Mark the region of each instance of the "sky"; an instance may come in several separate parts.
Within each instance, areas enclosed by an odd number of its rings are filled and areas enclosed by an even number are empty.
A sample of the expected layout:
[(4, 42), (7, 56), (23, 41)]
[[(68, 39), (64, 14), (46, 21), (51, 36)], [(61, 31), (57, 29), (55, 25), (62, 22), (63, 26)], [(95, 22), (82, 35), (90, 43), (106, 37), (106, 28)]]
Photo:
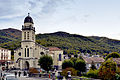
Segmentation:
[(36, 28), (36, 33), (50, 33), (54, 32), (61, 31), (67, 32), (73, 34), (77, 34), (85, 36), (95, 36), (106, 37), (120, 40), (120, 0), (0, 0), (0, 29), (13, 28), (21, 30), (23, 23), (24, 25), (24, 20), (26, 16), (30, 13), (30, 15), (33, 19), (34, 23), (34, 27)]

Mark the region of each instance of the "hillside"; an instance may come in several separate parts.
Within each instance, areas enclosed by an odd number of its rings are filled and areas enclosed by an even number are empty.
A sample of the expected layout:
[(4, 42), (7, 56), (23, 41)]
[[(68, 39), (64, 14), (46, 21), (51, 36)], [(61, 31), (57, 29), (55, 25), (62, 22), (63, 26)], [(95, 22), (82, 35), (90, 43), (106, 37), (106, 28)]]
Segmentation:
[[(67, 32), (54, 32), (56, 33), (52, 33), (38, 34), (36, 36), (36, 42), (42, 45), (47, 47), (50, 46), (55, 46), (60, 48), (64, 50), (64, 53), (69, 53), (73, 54), (78, 53), (93, 53), (91, 54), (95, 53), (99, 53), (98, 54), (113, 52), (113, 51), (116, 52), (120, 52), (120, 41), (118, 40), (111, 39), (104, 37), (92, 36), (88, 37), (80, 35), (65, 33)], [(6, 29), (0, 30), (0, 46), (6, 48), (11, 49), (15, 49), (19, 47), (20, 46), (21, 36), (21, 31), (19, 30), (8, 28), (10, 29)]]
[(21, 35), (21, 31), (16, 29), (10, 28), (6, 29), (0, 30), (0, 46), (4, 48), (11, 49), (15, 49), (15, 48), (20, 46)]

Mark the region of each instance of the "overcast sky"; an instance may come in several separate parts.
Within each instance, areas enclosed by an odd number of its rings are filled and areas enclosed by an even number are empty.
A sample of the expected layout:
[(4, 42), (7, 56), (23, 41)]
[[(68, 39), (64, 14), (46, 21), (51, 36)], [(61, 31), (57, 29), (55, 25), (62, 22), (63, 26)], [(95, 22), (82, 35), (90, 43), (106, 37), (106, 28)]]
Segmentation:
[(120, 0), (0, 0), (0, 29), (11, 28), (21, 29), (25, 18), (29, 11), (31, 18), (32, 16), (34, 23), (35, 28), (36, 26), (36, 33), (49, 33), (59, 31), (65, 31), (65, 32), (78, 34), (86, 36), (102, 36), (120, 40)]

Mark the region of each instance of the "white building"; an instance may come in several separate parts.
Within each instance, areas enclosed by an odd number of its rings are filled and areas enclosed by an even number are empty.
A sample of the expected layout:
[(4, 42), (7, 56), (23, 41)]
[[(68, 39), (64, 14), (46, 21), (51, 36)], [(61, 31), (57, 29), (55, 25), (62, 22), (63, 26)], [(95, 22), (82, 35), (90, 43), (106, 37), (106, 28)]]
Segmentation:
[[(46, 54), (50, 55), (48, 54), (52, 51), (49, 51), (49, 48), (47, 48), (35, 42), (35, 29), (34, 25), (33, 20), (29, 15), (28, 13), (28, 15), (24, 20), (24, 25), (22, 27), (22, 36), (21, 47), (15, 50), (14, 53), (15, 51), (14, 56), (14, 60), (15, 66), (16, 68), (25, 69), (29, 69), (30, 67), (39, 68), (38, 63), (38, 59), (39, 59), (41, 55)], [(62, 56), (63, 53), (63, 51), (58, 54), (61, 54)], [(58, 63), (57, 66), (60, 66)], [(53, 58), (54, 59), (56, 56), (53, 57)], [(54, 62), (56, 62), (55, 60)], [(56, 52), (55, 53), (56, 55)]]
[(48, 47), (49, 51), (49, 55), (51, 55), (53, 59), (53, 64), (56, 69), (59, 69), (57, 68), (62, 69), (63, 56), (63, 50), (60, 49), (56, 47)]
[(1, 48), (0, 49), (0, 65), (1, 67), (6, 66), (7, 62), (11, 61), (11, 51), (7, 49)]

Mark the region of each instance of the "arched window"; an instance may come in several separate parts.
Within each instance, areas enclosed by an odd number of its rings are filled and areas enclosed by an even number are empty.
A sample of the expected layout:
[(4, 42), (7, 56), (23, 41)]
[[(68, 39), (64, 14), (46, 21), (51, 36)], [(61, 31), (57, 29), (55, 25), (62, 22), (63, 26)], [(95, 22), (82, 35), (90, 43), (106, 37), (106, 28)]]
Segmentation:
[(29, 57), (29, 48), (27, 48), (27, 57)]
[(44, 52), (40, 52), (41, 55), (44, 55)]
[(26, 32), (24, 32), (24, 39), (26, 39)]
[(61, 59), (61, 54), (59, 54), (59, 61), (63, 61)]
[(32, 40), (34, 40), (34, 32), (32, 32)]
[(25, 58), (26, 56), (26, 47), (25, 49)]
[(18, 55), (21, 56), (21, 52), (19, 52)]
[(29, 32), (27, 32), (27, 39), (29, 39)]

